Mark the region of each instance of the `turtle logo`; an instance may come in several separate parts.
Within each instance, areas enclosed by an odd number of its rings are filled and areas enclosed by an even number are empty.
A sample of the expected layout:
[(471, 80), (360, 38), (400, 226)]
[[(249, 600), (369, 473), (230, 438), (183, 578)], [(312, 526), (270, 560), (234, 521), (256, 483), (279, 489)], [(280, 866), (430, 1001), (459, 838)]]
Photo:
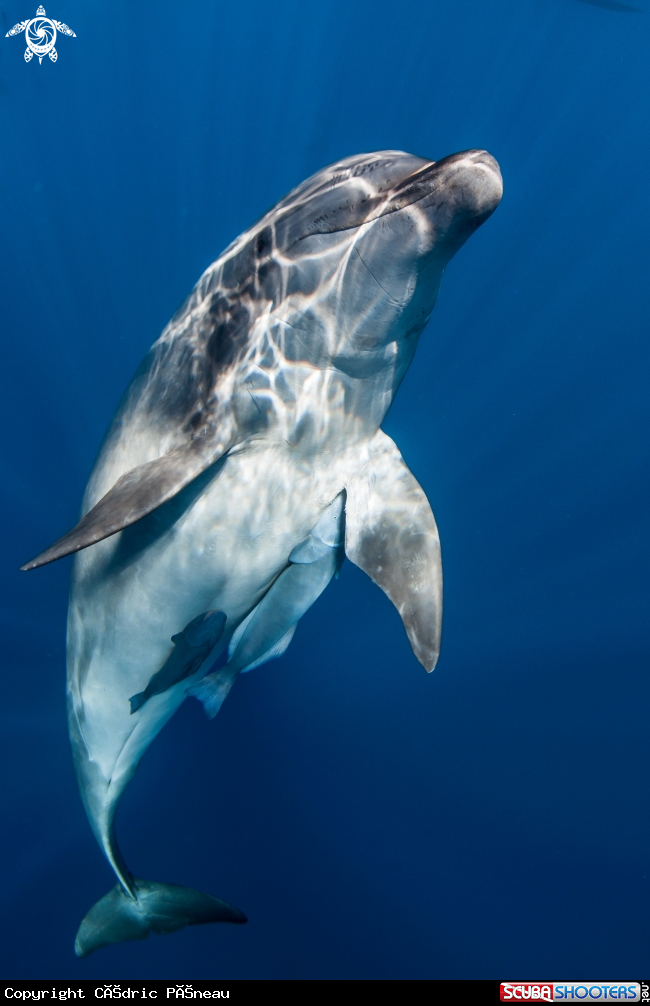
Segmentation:
[(44, 55), (49, 55), (51, 62), (56, 62), (58, 55), (54, 46), (58, 32), (65, 35), (76, 37), (75, 33), (65, 24), (46, 17), (44, 6), (39, 6), (33, 19), (28, 20), (18, 23), (7, 32), (5, 37), (16, 36), (24, 31), (27, 44), (27, 48), (24, 54), (25, 62), (30, 62), (34, 55), (38, 56), (40, 64)]

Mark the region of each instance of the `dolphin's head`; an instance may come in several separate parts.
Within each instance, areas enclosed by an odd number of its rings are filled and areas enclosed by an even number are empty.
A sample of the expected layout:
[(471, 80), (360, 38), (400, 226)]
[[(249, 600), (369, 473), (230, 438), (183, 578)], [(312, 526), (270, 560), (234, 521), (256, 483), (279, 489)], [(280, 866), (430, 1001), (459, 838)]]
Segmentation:
[(373, 387), (362, 394), (382, 398), (378, 413), (384, 413), (412, 357), (418, 339), (434, 307), (443, 270), (456, 251), (496, 208), (503, 193), (498, 163), (486, 151), (470, 150), (434, 162), (398, 151), (387, 151), (348, 158), (320, 171), (290, 193), (230, 247), (206, 277), (210, 325), (207, 357), (219, 369), (241, 358), (273, 361), (261, 367), (288, 372), (284, 362), (339, 373), (348, 389), (346, 407), (362, 413), (368, 405), (354, 402), (358, 379), (372, 378)]
[(275, 340), (280, 342), (286, 358), (324, 365), (327, 359), (356, 378), (379, 365), (386, 352), (394, 354), (417, 340), (433, 309), (444, 267), (457, 250), (497, 207), (503, 191), (498, 163), (485, 151), (471, 150), (434, 162), (400, 152), (390, 151), (350, 158), (323, 169), (286, 197), (250, 232), (243, 253), (249, 263), (254, 256), (258, 290), (270, 304)]

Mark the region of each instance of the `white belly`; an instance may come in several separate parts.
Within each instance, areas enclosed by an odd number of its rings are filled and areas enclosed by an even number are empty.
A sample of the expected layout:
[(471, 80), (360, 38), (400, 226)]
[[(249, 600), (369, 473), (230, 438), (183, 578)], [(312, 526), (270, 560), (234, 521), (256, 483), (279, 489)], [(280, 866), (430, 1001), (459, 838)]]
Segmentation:
[[(226, 632), (209, 659), (210, 663), (226, 645), (235, 628), (256, 604), (287, 563), (290, 551), (308, 534), (322, 512), (343, 488), (347, 457), (324, 459), (320, 467), (307, 466), (288, 446), (258, 443), (232, 453), (206, 488), (181, 516), (143, 549), (138, 550), (137, 525), (78, 554), (75, 560), (68, 631), (68, 676), (71, 713), (84, 744), (74, 746), (78, 771), (85, 777), (83, 762), (86, 758), (112, 791), (111, 802), (127, 783), (144, 749), (185, 698), (189, 680), (181, 681), (162, 694), (154, 695), (136, 716), (130, 713), (129, 697), (143, 690), (174, 648), (169, 638), (202, 612), (215, 608), (227, 614)], [(124, 535), (131, 533), (132, 547), (125, 548)]]

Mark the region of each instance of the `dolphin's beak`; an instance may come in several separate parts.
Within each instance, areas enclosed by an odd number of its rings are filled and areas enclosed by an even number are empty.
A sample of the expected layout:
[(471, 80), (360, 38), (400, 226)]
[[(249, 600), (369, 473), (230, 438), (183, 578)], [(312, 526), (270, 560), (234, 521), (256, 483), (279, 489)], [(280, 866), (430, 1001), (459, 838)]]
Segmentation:
[(446, 206), (450, 219), (460, 214), (466, 218), (475, 218), (477, 227), (495, 210), (503, 195), (503, 184), (498, 162), (485, 150), (467, 150), (427, 164), (406, 178), (394, 190), (385, 210), (389, 212), (417, 203), (437, 211)]
[(494, 157), (484, 150), (470, 150), (458, 154), (452, 155), (432, 165), (431, 178), (434, 190), (445, 192), (445, 201), (453, 203), (457, 211), (462, 209), (466, 217), (473, 217), (477, 227), (494, 212), (503, 195), (503, 182), (499, 166)]
[(410, 207), (417, 208), (427, 216), (432, 227), (432, 248), (441, 265), (448, 261), (477, 228), (494, 212), (503, 195), (503, 184), (498, 162), (484, 150), (468, 150), (425, 165), (403, 180), (393, 191), (385, 206), (384, 213), (389, 213)]

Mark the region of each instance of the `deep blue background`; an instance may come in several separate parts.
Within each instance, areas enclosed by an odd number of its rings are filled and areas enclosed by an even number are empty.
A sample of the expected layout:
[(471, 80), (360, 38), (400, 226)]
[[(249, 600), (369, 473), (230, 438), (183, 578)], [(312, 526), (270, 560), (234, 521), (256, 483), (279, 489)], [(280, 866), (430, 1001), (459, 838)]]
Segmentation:
[[(0, 0), (0, 227), (2, 619), (0, 973), (2, 977), (226, 979), (633, 979), (648, 971), (650, 863), (647, 711), (649, 698), (648, 276), (650, 12), (620, 13), (575, 0), (242, 0), (237, 2), (46, 0), (47, 14), (71, 25), (78, 37), (58, 39), (59, 61), (23, 63), (24, 39), (3, 37), (12, 24), (35, 15), (36, 0)], [(80, 918), (114, 881), (92, 838), (76, 790), (64, 723), (64, 643), (69, 560), (26, 575), (16, 568), (73, 525), (101, 436), (137, 363), (204, 269), (237, 234), (304, 177), (340, 156), (396, 147), (435, 159), (466, 147), (486, 147), (501, 163), (506, 192), (500, 209), (450, 264), (432, 322), (385, 425), (432, 501), (442, 535), (446, 590), (443, 654), (431, 678), (413, 658), (397, 615), (383, 594), (350, 563), (304, 620), (284, 658), (241, 679), (215, 723), (191, 700), (153, 743), (124, 799), (117, 823), (127, 862), (138, 875), (204, 888), (238, 905), (251, 917), (247, 927), (211, 926), (106, 949), (78, 962), (71, 947)]]

